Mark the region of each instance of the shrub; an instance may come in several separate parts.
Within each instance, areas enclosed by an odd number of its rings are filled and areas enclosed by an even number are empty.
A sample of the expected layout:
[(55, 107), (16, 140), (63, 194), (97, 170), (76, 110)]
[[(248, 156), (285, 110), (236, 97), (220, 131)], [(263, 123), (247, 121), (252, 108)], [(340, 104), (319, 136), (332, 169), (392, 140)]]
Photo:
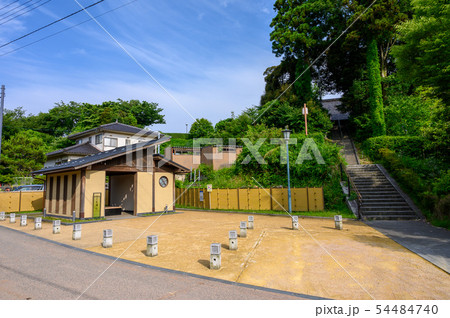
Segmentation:
[(388, 149), (395, 152), (400, 155), (404, 156), (408, 156), (418, 158), (423, 158), (425, 154), (423, 149), (425, 145), (425, 139), (421, 137), (415, 136), (380, 136), (371, 138), (370, 138), (363, 142), (362, 148), (366, 155), (373, 160), (381, 159), (381, 153), (379, 150), (383, 148)]

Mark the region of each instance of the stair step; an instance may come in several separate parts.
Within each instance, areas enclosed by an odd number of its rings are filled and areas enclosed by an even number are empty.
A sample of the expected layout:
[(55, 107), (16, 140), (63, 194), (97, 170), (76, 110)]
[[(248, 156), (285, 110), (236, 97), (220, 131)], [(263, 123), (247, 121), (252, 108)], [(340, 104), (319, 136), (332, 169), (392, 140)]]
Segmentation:
[(409, 207), (409, 205), (403, 200), (404, 201), (399, 200), (395, 201), (387, 200), (383, 200), (371, 201), (363, 200), (362, 203), (364, 207), (381, 206), (396, 206), (394, 207), (400, 206), (404, 206)]
[(367, 220), (410, 220), (417, 219), (417, 216), (415, 215), (408, 216), (400, 215), (368, 215), (370, 216), (363, 215), (363, 218)]
[(399, 197), (400, 198), (382, 198), (372, 199), (362, 198), (362, 203), (365, 204), (393, 204), (395, 205), (400, 204), (404, 204), (405, 202), (405, 200), (403, 198)]
[(411, 211), (397, 211), (393, 212), (375, 211), (359, 211), (365, 216), (377, 216), (384, 215), (388, 216), (392, 215), (403, 216), (415, 216), (415, 213)]

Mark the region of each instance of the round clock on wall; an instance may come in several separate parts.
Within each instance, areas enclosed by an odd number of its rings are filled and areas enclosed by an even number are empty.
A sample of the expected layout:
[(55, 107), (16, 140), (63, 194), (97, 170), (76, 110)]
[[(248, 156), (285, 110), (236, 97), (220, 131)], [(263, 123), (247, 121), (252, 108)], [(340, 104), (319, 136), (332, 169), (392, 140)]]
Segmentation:
[(168, 178), (166, 176), (162, 176), (159, 180), (159, 182), (160, 186), (164, 188), (165, 187), (168, 185)]

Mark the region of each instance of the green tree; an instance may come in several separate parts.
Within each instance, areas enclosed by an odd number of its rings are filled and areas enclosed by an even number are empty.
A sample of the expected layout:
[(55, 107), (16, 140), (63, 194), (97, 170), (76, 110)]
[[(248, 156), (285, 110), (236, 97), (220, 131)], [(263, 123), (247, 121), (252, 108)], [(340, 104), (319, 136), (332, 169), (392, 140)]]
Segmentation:
[(2, 153), (0, 163), (0, 182), (11, 182), (14, 177), (23, 177), (30, 176), (31, 172), (42, 168), (46, 160), (45, 152), (48, 152), (49, 148), (47, 144), (52, 138), (51, 136), (33, 131), (29, 130), (25, 130), (16, 134), (2, 145)]
[(118, 101), (108, 101), (101, 104), (91, 104), (85, 103), (81, 104), (79, 111), (79, 118), (73, 132), (77, 132), (97, 127), (97, 126), (117, 121), (121, 123), (139, 127), (142, 128), (149, 125), (165, 123), (164, 117), (161, 113), (163, 109), (158, 107), (158, 103), (151, 103), (144, 101), (133, 100), (125, 101), (119, 99)]
[(450, 3), (445, 0), (411, 0), (414, 12), (412, 19), (404, 22), (398, 26), (398, 37), (401, 42), (393, 48), (392, 54), (395, 58), (399, 74), (405, 82), (409, 82), (417, 86), (423, 86), (432, 87), (435, 91), (436, 96), (440, 98), (448, 105), (450, 100), (450, 33), (449, 29), (450, 21)]
[(208, 120), (204, 118), (199, 118), (201, 119), (195, 119), (197, 120), (193, 123), (189, 132), (190, 138), (205, 138), (212, 137), (214, 133), (214, 128), (211, 122)]
[(380, 136), (386, 134), (386, 127), (384, 118), (383, 101), (381, 82), (380, 65), (378, 55), (377, 43), (374, 38), (370, 43), (368, 48), (367, 57), (367, 61), (369, 92), (369, 103), (371, 111), (371, 124), (373, 131), (373, 136)]

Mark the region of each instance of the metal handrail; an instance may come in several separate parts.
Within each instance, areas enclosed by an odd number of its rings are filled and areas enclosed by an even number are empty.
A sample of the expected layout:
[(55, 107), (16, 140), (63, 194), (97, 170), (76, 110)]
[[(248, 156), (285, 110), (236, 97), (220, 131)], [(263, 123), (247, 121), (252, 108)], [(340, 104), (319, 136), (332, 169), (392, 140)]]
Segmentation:
[(352, 188), (357, 195), (357, 202), (358, 209), (357, 211), (358, 217), (360, 220), (361, 216), (360, 210), (362, 203), (362, 195), (361, 195), (353, 181), (349, 175), (346, 168), (342, 168), (342, 163), (341, 166), (341, 171), (343, 171), (347, 178), (348, 195), (350, 196)]

